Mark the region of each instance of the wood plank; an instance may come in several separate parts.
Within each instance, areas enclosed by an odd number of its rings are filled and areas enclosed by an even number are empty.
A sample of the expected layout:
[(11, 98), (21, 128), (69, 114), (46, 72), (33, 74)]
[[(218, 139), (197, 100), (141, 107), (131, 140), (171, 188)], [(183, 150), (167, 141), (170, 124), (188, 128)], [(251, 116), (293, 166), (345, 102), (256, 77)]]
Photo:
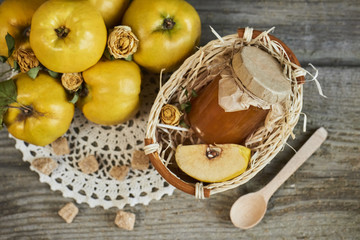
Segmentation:
[(215, 39), (208, 26), (211, 26), (222, 36), (235, 33), (238, 27), (250, 27), (260, 30), (267, 30), (274, 26), (276, 27), (274, 35), (285, 42), (294, 52), (302, 64), (307, 64), (310, 62), (319, 66), (330, 65), (339, 66), (337, 65), (358, 66), (360, 63), (360, 46), (359, 42), (360, 36), (360, 5), (358, 0), (333, 1), (335, 0), (321, 1), (312, 0), (308, 1), (288, 1), (276, 0), (272, 1), (230, 0), (223, 0), (217, 4), (215, 1), (210, 2), (206, 0), (193, 0), (189, 1), (199, 12), (202, 22), (202, 35), (201, 44), (204, 45), (211, 39)]
[(248, 183), (238, 188), (213, 196), (209, 199), (200, 201), (177, 190), (173, 196), (166, 196), (160, 201), (152, 201), (149, 206), (138, 205), (134, 207), (126, 207), (125, 210), (136, 214), (137, 219), (134, 231), (130, 232), (116, 228), (113, 222), (117, 209), (89, 208), (87, 204), (79, 204), (80, 212), (72, 224), (66, 224), (57, 214), (58, 209), (71, 200), (62, 197), (60, 192), (52, 192), (48, 185), (39, 182), (37, 174), (29, 170), (29, 164), (21, 161), (21, 154), (13, 146), (14, 140), (8, 138), (6, 130), (0, 130), (0, 239), (79, 239), (83, 238), (104, 239), (126, 238), (133, 239), (270, 239), (303, 239), (356, 239), (360, 234), (360, 185), (359, 142), (360, 138), (359, 101), (360, 67), (319, 67), (320, 78), (327, 99), (320, 97), (313, 82), (305, 84), (304, 112), (308, 115), (308, 132), (302, 133), (302, 119), (295, 129), (297, 138), (289, 143), (297, 150), (316, 128), (323, 125), (329, 132), (329, 138), (324, 144), (275, 194), (270, 201), (267, 214), (261, 223), (253, 229), (245, 231), (234, 228), (229, 219), (230, 206), (240, 195), (260, 189), (282, 168), (293, 153), (288, 147), (257, 176)]

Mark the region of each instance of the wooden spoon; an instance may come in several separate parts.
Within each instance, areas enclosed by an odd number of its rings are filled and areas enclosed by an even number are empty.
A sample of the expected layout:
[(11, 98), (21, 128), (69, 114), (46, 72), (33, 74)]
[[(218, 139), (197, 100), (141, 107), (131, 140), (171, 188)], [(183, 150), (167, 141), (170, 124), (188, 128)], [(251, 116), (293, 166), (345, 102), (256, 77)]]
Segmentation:
[(315, 132), (275, 177), (275, 178), (259, 191), (241, 196), (233, 205), (230, 211), (230, 217), (233, 224), (237, 227), (243, 229), (249, 229), (259, 223), (265, 214), (267, 208), (267, 204), (270, 198), (277, 189), (300, 167), (320, 146), (325, 140), (327, 136), (327, 131), (321, 127)]

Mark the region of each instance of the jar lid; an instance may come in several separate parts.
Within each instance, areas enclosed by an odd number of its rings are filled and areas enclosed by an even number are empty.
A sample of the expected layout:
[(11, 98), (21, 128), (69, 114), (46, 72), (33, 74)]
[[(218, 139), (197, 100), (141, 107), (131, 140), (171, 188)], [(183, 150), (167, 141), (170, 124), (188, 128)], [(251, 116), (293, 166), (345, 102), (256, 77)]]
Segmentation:
[(276, 59), (266, 52), (256, 47), (250, 46), (246, 46), (241, 49), (241, 51), (233, 55), (232, 65), (234, 72), (240, 80), (244, 87), (254, 95), (270, 104), (274, 104), (280, 102), (290, 95), (291, 89), (291, 83), (284, 75), (281, 65)]

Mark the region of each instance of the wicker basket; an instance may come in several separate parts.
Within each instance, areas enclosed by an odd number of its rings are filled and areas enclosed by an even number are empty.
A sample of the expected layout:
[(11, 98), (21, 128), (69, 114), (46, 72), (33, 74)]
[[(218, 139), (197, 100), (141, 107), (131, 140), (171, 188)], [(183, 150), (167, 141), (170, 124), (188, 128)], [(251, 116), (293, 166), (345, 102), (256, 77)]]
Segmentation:
[[(250, 28), (238, 29), (238, 34), (231, 35), (211, 41), (186, 60), (177, 71), (173, 73), (168, 81), (161, 88), (151, 110), (146, 133), (145, 145), (145, 151), (148, 155), (153, 165), (162, 176), (171, 184), (175, 187), (187, 193), (194, 195), (198, 198), (202, 198), (234, 188), (249, 181), (271, 161), (283, 147), (298, 121), (302, 107), (302, 83), (304, 83), (306, 71), (302, 69), (296, 57), (290, 49), (281, 41), (268, 33), (272, 30), (264, 32), (257, 31)], [(194, 144), (200, 143), (191, 130), (173, 127), (161, 124), (159, 116), (161, 111), (162, 106), (168, 103), (185, 103), (188, 95), (184, 93), (184, 88), (194, 89), (197, 91), (209, 83), (202, 81), (196, 81), (200, 76), (208, 73), (209, 69), (213, 66), (215, 57), (219, 54), (224, 54), (231, 49), (237, 49), (245, 45), (255, 45), (265, 50), (280, 61), (288, 78), (292, 80), (292, 93), (290, 103), (284, 115), (276, 123), (276, 127), (270, 130), (263, 127), (260, 128), (253, 133), (247, 147), (251, 148), (252, 152), (252, 156), (247, 170), (239, 176), (227, 181), (218, 183), (204, 184), (188, 177), (179, 170), (174, 162), (174, 155), (177, 145), (185, 141), (189, 141)]]

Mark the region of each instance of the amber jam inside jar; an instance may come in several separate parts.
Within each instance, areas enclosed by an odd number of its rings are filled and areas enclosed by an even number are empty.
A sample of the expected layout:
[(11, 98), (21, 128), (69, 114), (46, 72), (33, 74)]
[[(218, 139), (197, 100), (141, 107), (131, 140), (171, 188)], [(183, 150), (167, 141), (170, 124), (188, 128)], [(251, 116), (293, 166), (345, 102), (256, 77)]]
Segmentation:
[(258, 128), (263, 125), (266, 117), (269, 110), (264, 110), (264, 109), (252, 106), (248, 109), (234, 112), (225, 112), (222, 107), (218, 103), (218, 96), (220, 76), (217, 76), (214, 80), (199, 92), (198, 96), (191, 101), (191, 111), (187, 114), (187, 119), (196, 135), (204, 142), (208, 144), (215, 144), (213, 143), (222, 144), (227, 143), (244, 144), (246, 138)]

